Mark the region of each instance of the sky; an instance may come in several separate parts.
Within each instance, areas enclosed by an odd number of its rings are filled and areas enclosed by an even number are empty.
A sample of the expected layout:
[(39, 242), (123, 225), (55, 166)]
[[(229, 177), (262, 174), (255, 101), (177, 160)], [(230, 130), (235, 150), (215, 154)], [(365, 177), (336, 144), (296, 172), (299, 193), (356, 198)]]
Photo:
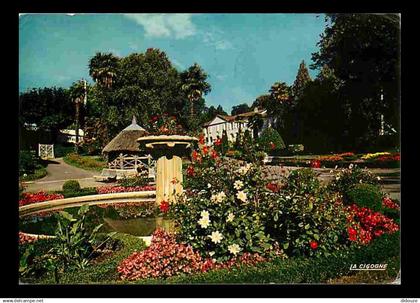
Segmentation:
[[(282, 81), (291, 85), (295, 79), (300, 62), (304, 60), (307, 65), (311, 64), (311, 53), (318, 51), (317, 43), (325, 27), (324, 16), (317, 14), (66, 14), (20, 14), (19, 19), (19, 92), (36, 87), (68, 87), (77, 80), (84, 78), (93, 83), (88, 73), (88, 61), (97, 52), (111, 52), (118, 56), (126, 56), (132, 53), (143, 53), (148, 48), (158, 48), (166, 53), (175, 68), (182, 71), (197, 62), (209, 76), (208, 80), (213, 90), (205, 97), (207, 105), (222, 105), (225, 110), (230, 112), (232, 106), (244, 103), (252, 104), (256, 97), (267, 93), (273, 82)], [(310, 70), (310, 76), (315, 77), (318, 71)]]

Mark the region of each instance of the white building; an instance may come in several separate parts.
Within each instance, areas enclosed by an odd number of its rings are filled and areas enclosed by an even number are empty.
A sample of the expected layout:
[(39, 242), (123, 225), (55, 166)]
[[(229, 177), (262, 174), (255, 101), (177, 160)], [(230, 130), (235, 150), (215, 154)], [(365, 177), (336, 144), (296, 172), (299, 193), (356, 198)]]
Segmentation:
[[(75, 129), (62, 129), (64, 130), (60, 130), (60, 132), (58, 136), (58, 141), (62, 143), (76, 143), (76, 133)], [(84, 135), (84, 131), (81, 129), (79, 129), (79, 142), (83, 140)]]
[[(220, 138), (221, 140), (224, 131), (226, 131), (228, 141), (233, 142), (235, 141), (237, 136), (240, 132), (243, 133), (248, 129), (252, 137), (256, 135), (260, 135), (265, 128), (273, 126), (274, 120), (267, 116), (267, 111), (256, 108), (254, 111), (236, 115), (235, 116), (223, 115), (218, 115), (212, 120), (208, 122), (203, 125), (203, 131), (205, 136), (206, 144), (208, 145), (212, 145), (214, 141)], [(263, 125), (261, 129), (252, 129), (249, 125), (249, 121), (251, 117), (256, 115), (260, 115), (263, 119)]]

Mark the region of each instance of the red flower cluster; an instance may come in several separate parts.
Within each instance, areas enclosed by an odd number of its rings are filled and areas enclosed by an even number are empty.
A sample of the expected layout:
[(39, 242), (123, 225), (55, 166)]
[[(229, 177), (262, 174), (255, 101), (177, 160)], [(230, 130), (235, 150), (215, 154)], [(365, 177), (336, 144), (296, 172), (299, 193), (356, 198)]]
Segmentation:
[(321, 161), (319, 160), (313, 160), (310, 162), (310, 166), (313, 168), (320, 168), (321, 166)]
[(188, 166), (187, 169), (187, 175), (191, 177), (195, 175), (194, 167), (192, 166)]
[(384, 197), (382, 201), (382, 205), (387, 208), (399, 210), (400, 208), (400, 206), (390, 198), (388, 197)]
[(280, 190), (280, 186), (279, 188), (278, 184), (274, 183), (268, 183), (266, 186), (266, 188), (272, 191), (273, 192), (278, 192)]
[(330, 156), (324, 156), (317, 158), (321, 161), (332, 162), (341, 161), (343, 160), (342, 156), (338, 155), (332, 155)]
[(221, 145), (222, 142), (220, 138), (217, 138), (215, 142), (215, 146), (217, 146)]
[(375, 212), (368, 208), (364, 207), (360, 207), (354, 204), (348, 207), (349, 215), (347, 219), (350, 224), (347, 230), (349, 236), (349, 240), (357, 242), (361, 244), (368, 244), (373, 238), (378, 237), (385, 233), (391, 234), (399, 230), (399, 226), (392, 219), (387, 217), (379, 212)]
[(191, 246), (177, 243), (174, 236), (167, 233), (160, 229), (153, 233), (151, 244), (148, 248), (140, 252), (136, 252), (121, 262), (117, 268), (121, 279), (126, 280), (134, 280), (146, 278), (169, 277), (179, 273), (185, 273), (200, 272), (202, 260), (198, 252), (194, 252)]
[(161, 200), (160, 207), (159, 205), (160, 210), (164, 213), (168, 212), (170, 206), (168, 202), (164, 200), (162, 202)]
[(272, 142), (270, 142), (270, 146), (273, 151), (276, 147), (276, 145)]
[(139, 207), (143, 206), (148, 203), (142, 202), (128, 202), (124, 203), (112, 203), (100, 204), (94, 205), (103, 208), (111, 207), (116, 208), (133, 207)]
[(346, 152), (344, 153), (338, 154), (335, 156), (342, 157), (350, 157), (356, 155), (352, 152)]
[(244, 253), (239, 257), (233, 258), (223, 263), (215, 263), (212, 258), (203, 259), (198, 252), (194, 252), (191, 246), (177, 243), (174, 235), (168, 234), (163, 229), (158, 229), (153, 233), (151, 244), (146, 250), (134, 253), (120, 263), (117, 269), (122, 280), (135, 280), (145, 278), (163, 278), (182, 273), (189, 273), (204, 272), (214, 269), (230, 268), (234, 266), (244, 265), (251, 266), (257, 263), (266, 261), (266, 259), (258, 254)]
[(125, 187), (121, 186), (108, 186), (98, 187), (97, 189), (97, 193), (100, 194), (117, 193), (124, 192), (128, 192), (147, 191), (152, 191), (156, 189), (155, 186), (151, 186), (148, 185), (144, 186)]
[(37, 237), (31, 236), (28, 235), (24, 233), (19, 231), (19, 244), (31, 243), (37, 240)]
[(30, 204), (36, 203), (53, 200), (59, 199), (63, 199), (64, 197), (63, 195), (59, 194), (50, 194), (43, 192), (38, 192), (36, 193), (22, 193), (23, 197), (19, 202), (19, 207)]
[(199, 144), (204, 145), (205, 143), (205, 139), (204, 134), (200, 134), (199, 137)]
[(216, 159), (218, 156), (218, 155), (217, 151), (213, 149), (211, 153), (211, 157), (212, 159)]
[(400, 161), (400, 154), (398, 153), (391, 155), (384, 155), (377, 158), (376, 157), (376, 161), (384, 162), (395, 161)]

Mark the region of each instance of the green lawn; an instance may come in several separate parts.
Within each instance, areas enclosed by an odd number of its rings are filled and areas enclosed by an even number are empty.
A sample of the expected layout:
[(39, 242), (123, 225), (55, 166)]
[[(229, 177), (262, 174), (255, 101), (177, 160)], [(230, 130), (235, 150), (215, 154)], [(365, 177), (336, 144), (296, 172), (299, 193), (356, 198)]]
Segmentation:
[(63, 157), (64, 162), (68, 164), (82, 169), (94, 171), (101, 171), (102, 169), (107, 167), (107, 162), (101, 156), (97, 156), (79, 155), (74, 153), (70, 153)]
[(39, 179), (44, 177), (47, 175), (47, 171), (45, 167), (41, 167), (41, 168), (36, 169), (34, 173), (25, 176), (21, 176), (20, 179), (22, 181), (31, 181)]

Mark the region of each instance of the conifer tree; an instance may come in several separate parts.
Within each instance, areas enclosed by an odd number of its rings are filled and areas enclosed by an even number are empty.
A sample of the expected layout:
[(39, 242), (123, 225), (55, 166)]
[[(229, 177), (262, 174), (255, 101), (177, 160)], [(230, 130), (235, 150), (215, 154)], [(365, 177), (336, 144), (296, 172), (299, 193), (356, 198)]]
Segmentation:
[(305, 86), (312, 80), (309, 74), (309, 72), (305, 64), (304, 60), (303, 59), (299, 66), (298, 72), (296, 78), (292, 87), (292, 91), (295, 99), (299, 99), (302, 96)]

